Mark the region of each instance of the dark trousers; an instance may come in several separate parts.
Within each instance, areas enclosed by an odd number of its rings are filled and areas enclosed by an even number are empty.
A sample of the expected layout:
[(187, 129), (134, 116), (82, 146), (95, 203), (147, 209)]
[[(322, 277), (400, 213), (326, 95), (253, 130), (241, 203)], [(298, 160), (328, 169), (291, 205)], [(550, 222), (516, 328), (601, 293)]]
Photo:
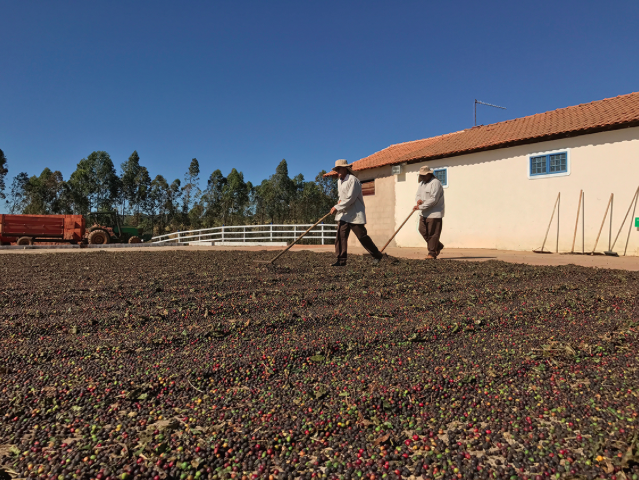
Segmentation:
[(419, 231), (427, 243), (430, 256), (436, 257), (440, 250), (445, 246), (440, 242), (440, 238), (442, 230), (442, 218), (430, 218), (420, 217)]
[(362, 224), (353, 224), (341, 221), (339, 221), (335, 243), (335, 249), (338, 263), (345, 265), (347, 260), (347, 244), (351, 229), (357, 237), (363, 247), (375, 258), (382, 258), (382, 255), (372, 240), (368, 235), (365, 226)]

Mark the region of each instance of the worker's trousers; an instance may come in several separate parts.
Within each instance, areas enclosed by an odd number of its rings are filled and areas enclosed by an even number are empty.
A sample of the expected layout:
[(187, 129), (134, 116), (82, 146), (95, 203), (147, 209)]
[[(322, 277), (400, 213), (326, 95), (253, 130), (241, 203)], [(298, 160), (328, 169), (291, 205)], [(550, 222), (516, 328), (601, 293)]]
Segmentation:
[(440, 238), (442, 230), (442, 218), (430, 218), (420, 217), (419, 231), (427, 243), (430, 256), (437, 257), (440, 250), (445, 246), (440, 242)]
[(335, 249), (337, 257), (337, 262), (340, 264), (345, 265), (347, 260), (347, 244), (351, 229), (357, 237), (363, 247), (375, 258), (379, 259), (383, 256), (367, 233), (365, 225), (361, 224), (353, 224), (341, 221), (339, 221), (335, 243)]

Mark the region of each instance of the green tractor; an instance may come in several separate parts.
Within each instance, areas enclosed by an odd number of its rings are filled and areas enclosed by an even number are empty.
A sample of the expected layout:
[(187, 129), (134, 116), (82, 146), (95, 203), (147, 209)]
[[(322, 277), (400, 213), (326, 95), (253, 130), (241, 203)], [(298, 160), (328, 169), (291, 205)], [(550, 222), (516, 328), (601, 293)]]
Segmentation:
[(86, 229), (85, 238), (86, 243), (91, 244), (126, 243), (133, 244), (145, 242), (149, 241), (153, 236), (149, 234), (143, 234), (143, 228), (127, 226), (123, 226), (119, 214), (115, 212), (93, 212), (87, 215), (87, 225), (92, 225)]

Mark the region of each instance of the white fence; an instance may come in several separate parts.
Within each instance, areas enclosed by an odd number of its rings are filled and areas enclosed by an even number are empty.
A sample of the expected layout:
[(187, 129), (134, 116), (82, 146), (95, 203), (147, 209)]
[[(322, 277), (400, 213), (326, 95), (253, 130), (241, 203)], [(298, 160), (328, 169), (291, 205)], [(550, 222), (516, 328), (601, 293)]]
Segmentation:
[[(236, 243), (255, 244), (278, 243), (282, 242), (289, 243), (298, 237), (313, 224), (281, 225), (272, 225), (265, 225), (225, 226), (178, 232), (153, 237), (150, 242), (157, 243), (174, 243), (231, 244)], [(337, 224), (320, 224), (308, 233), (300, 242), (322, 245), (333, 243), (335, 239)]]

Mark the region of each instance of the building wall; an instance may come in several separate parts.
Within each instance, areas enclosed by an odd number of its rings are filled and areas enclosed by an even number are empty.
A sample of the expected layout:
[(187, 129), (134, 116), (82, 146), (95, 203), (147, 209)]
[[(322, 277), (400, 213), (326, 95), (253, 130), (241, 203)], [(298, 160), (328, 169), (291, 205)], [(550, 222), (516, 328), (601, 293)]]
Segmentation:
[[(366, 181), (371, 179), (375, 179), (375, 195), (368, 195), (363, 197), (366, 209), (367, 224), (366, 227), (369, 235), (373, 240), (380, 250), (394, 232), (395, 220), (394, 221), (395, 204), (395, 177), (391, 175), (391, 167), (389, 166), (357, 172), (357, 176), (360, 181)], [(355, 235), (351, 234), (349, 238), (349, 245), (358, 245), (359, 243)], [(395, 246), (393, 242), (390, 246)]]
[[(559, 252), (571, 251), (580, 189), (585, 191), (585, 252), (592, 251), (611, 192), (614, 193), (612, 239), (616, 236), (635, 191), (639, 185), (639, 127), (624, 129), (472, 154), (403, 166), (404, 173), (395, 177), (395, 202), (394, 223), (398, 227), (413, 207), (419, 167), (426, 164), (432, 167), (448, 166), (448, 186), (445, 190), (446, 210), (443, 226), (442, 242), (450, 248), (491, 248), (515, 250), (530, 250), (541, 247), (558, 193), (562, 193), (559, 208)], [(569, 154), (570, 170), (568, 175), (544, 178), (529, 179), (529, 157), (534, 154), (567, 149)], [(403, 247), (424, 247), (425, 243), (417, 231), (418, 219), (415, 214), (396, 238), (397, 245)], [(639, 233), (634, 226), (634, 217), (639, 217), (639, 208), (631, 220), (633, 224), (630, 235), (628, 254), (639, 255)], [(554, 251), (557, 237), (556, 214), (544, 249)], [(608, 249), (609, 224), (607, 219), (596, 251)], [(614, 251), (623, 253), (628, 231), (627, 219)], [(575, 251), (581, 251), (582, 226), (580, 217)]]

